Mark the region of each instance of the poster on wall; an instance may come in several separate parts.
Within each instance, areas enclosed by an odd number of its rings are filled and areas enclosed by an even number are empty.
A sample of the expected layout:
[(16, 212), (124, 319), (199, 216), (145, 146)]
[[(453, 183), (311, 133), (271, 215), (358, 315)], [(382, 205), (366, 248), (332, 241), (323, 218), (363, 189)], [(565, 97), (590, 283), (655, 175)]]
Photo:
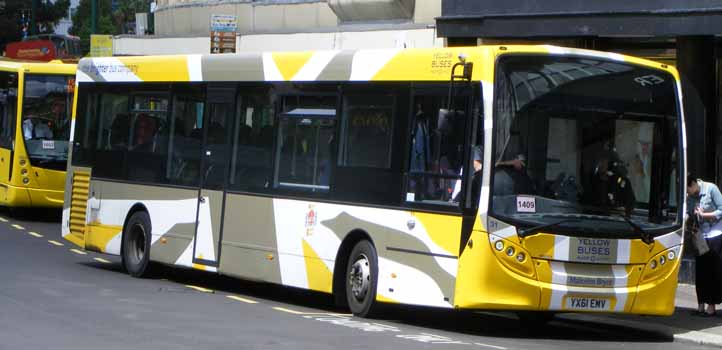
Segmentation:
[(212, 54), (232, 53), (236, 53), (237, 16), (233, 15), (215, 15), (211, 15), (210, 26), (210, 50)]

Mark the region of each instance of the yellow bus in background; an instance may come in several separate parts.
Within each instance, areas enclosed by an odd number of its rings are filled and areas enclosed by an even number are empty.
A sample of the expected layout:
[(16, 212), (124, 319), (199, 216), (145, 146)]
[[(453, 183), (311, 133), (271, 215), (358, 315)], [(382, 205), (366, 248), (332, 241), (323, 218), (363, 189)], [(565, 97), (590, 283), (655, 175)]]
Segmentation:
[(12, 211), (22, 208), (62, 208), (66, 168), (74, 93), (76, 64), (63, 63), (59, 61), (41, 63), (7, 60), (1, 60), (0, 65), (0, 206), (9, 207)]
[(679, 75), (673, 66), (611, 53), (547, 46), (482, 46), (461, 48), (298, 52), (81, 59), (78, 68), (78, 89), (62, 227), (62, 237), (88, 250), (120, 255), (129, 274), (143, 277), (155, 262), (329, 293), (360, 317), (374, 313), (381, 302), (458, 309), (512, 310), (536, 317), (557, 312), (597, 312), (668, 315), (673, 312), (683, 233), (685, 138)]

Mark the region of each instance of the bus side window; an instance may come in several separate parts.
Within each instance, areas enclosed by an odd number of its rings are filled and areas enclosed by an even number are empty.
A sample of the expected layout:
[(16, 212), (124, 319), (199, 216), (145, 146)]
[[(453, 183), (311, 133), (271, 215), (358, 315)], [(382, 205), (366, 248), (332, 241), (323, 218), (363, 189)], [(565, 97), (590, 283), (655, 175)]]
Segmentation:
[(166, 174), (168, 143), (168, 99), (165, 94), (153, 94), (134, 95), (131, 111), (131, 129), (129, 134), (130, 140), (128, 148), (127, 164), (128, 180), (141, 182), (162, 183), (167, 182)]
[(335, 139), (337, 96), (320, 96), (284, 96), (283, 101), (283, 111), (279, 117), (279, 126), (277, 148), (276, 185), (280, 187), (316, 192), (328, 192), (330, 188), (331, 178), (333, 170), (333, 157), (337, 143)]
[[(90, 98), (95, 102), (87, 112), (85, 117), (76, 118), (76, 124), (81, 123), (85, 125), (76, 125), (76, 134), (75, 139), (80, 148), (86, 150), (86, 161), (93, 160), (93, 172), (94, 176), (116, 179), (126, 179), (126, 153), (128, 145), (128, 134), (129, 126), (128, 103), (129, 99), (127, 95), (112, 93), (103, 93)], [(78, 134), (78, 130), (84, 133), (92, 133), (96, 135), (92, 142), (97, 146), (91, 145), (84, 135)], [(97, 130), (91, 130), (97, 127)]]
[(14, 100), (16, 97), (14, 93), (15, 89), (13, 86), (13, 79), (10, 73), (1, 72), (0, 75), (0, 147), (8, 149), (12, 147), (12, 123), (15, 119), (14, 114)]
[(254, 89), (250, 91), (241, 91), (238, 99), (234, 131), (232, 138), (231, 173), (229, 184), (231, 190), (259, 190), (267, 188), (270, 184), (273, 154), (272, 150), (273, 142), (274, 115), (273, 104), (271, 100), (271, 89), (265, 89), (266, 93), (259, 93), (262, 89)]
[(166, 176), (171, 184), (194, 186), (200, 186), (200, 155), (202, 140), (203, 117), (205, 106), (202, 94), (198, 92), (184, 92), (176, 95), (173, 104), (173, 113), (170, 118), (169, 145), (169, 153)]
[(446, 109), (447, 103), (444, 95), (416, 95), (414, 99), (410, 135), (409, 171), (406, 195), (406, 202), (423, 202), (429, 204), (449, 205), (454, 204), (454, 189), (463, 172), (464, 163), (463, 159), (466, 122), (468, 117), (461, 108), (452, 114)]

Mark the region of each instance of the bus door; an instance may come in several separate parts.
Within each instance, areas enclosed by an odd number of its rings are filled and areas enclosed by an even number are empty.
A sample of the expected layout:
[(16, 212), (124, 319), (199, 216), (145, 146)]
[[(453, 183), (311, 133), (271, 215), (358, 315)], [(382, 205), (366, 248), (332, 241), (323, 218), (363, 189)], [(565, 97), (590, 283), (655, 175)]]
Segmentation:
[(12, 172), (14, 129), (17, 117), (17, 73), (0, 72), (0, 185), (0, 199), (6, 199), (5, 195), (7, 188), (6, 184), (10, 181), (11, 172)]
[(193, 261), (196, 264), (212, 266), (218, 266), (222, 226), (223, 210), (225, 200), (224, 196), (229, 162), (229, 144), (233, 123), (235, 88), (230, 85), (209, 85), (206, 92), (206, 109), (203, 124), (203, 140), (201, 170), (201, 178), (198, 199), (198, 206)]

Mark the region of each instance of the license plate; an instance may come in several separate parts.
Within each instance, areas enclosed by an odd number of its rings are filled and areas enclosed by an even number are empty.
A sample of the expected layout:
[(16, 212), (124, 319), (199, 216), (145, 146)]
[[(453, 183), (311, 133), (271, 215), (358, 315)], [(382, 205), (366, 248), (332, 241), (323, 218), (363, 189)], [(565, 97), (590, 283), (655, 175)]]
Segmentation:
[(568, 296), (567, 296), (565, 299), (565, 309), (572, 310), (599, 311), (606, 311), (611, 309), (611, 301), (609, 298), (599, 297)]

